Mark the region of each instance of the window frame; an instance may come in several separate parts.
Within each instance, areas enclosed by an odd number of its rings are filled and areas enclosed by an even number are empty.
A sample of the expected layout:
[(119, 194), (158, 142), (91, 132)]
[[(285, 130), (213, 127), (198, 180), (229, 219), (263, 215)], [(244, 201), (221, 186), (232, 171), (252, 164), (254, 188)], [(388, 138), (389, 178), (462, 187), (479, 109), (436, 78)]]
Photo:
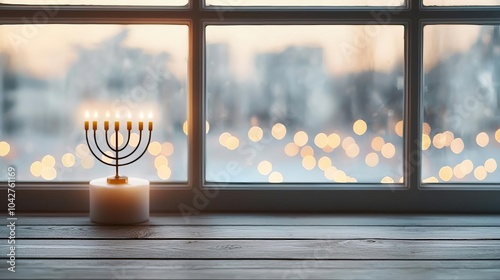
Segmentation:
[[(420, 182), (421, 175), (420, 162), (421, 121), (423, 117), (421, 88), (423, 81), (423, 29), (426, 24), (445, 23), (451, 24), (456, 23), (500, 24), (498, 13), (500, 7), (425, 7), (422, 0), (409, 0), (406, 7), (398, 7), (398, 12), (392, 15), (389, 24), (405, 25), (405, 61), (404, 136), (404, 159), (405, 185), (355, 184), (282, 184), (278, 185), (264, 184), (245, 184), (224, 186), (206, 183), (204, 177), (205, 150), (204, 143), (205, 133), (204, 54), (205, 34), (204, 27), (208, 24), (243, 24), (254, 23), (285, 24), (369, 24), (374, 22), (374, 13), (388, 12), (392, 7), (344, 8), (284, 9), (270, 8), (262, 9), (205, 7), (204, 1), (191, 0), (187, 7), (85, 6), (36, 6), (0, 5), (0, 24), (22, 24), (26, 18), (32, 19), (42, 10), (57, 10), (55, 16), (47, 20), (49, 24), (59, 23), (172, 24), (184, 24), (189, 26), (188, 106), (188, 183), (151, 184), (151, 212), (179, 212), (187, 216), (204, 212), (358, 212), (410, 213), (500, 213), (500, 186), (496, 184), (451, 184), (425, 185)], [(17, 210), (21, 212), (88, 212), (88, 188), (85, 182), (67, 183), (17, 182)], [(8, 205), (2, 204), (0, 208), (5, 211)], [(1, 189), (6, 189), (6, 184), (2, 184)]]

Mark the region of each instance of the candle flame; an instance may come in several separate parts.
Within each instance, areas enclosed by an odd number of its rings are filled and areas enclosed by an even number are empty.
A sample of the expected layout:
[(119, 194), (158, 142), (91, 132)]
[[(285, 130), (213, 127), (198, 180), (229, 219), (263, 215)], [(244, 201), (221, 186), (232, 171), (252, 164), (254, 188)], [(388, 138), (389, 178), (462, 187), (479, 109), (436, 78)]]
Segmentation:
[(144, 117), (144, 115), (142, 111), (140, 114), (140, 119), (142, 120)]
[(89, 118), (89, 113), (87, 110), (85, 113), (85, 118)]
[(153, 118), (153, 115), (151, 111), (148, 113), (148, 118), (151, 119)]
[(116, 111), (115, 116), (118, 120), (120, 118), (120, 114), (121, 113), (117, 112)]
[(98, 116), (98, 112), (96, 111), (94, 111), (94, 118), (97, 118)]
[(131, 112), (128, 112), (127, 114), (127, 118), (130, 119), (132, 118)]
[(108, 110), (106, 113), (106, 118), (109, 118), (110, 116), (110, 114)]

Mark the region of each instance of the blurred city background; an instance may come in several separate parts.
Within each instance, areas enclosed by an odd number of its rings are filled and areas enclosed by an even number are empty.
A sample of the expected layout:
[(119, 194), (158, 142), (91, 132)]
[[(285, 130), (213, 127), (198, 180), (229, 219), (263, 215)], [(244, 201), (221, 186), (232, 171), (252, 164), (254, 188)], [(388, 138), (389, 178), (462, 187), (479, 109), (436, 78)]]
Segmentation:
[[(318, 26), (208, 26), (206, 32), (206, 180), (212, 182), (304, 182), (403, 183), (403, 108), (405, 92), (404, 31), (403, 26)], [(156, 181), (187, 181), (187, 106), (188, 30), (186, 26), (160, 25), (5, 25), (0, 28), (0, 168), (16, 165), (19, 181), (88, 181), (93, 178), (111, 175), (114, 169), (98, 163), (86, 148), (83, 126), (84, 112), (97, 113), (101, 129), (106, 111), (124, 117), (130, 112), (135, 124), (140, 113), (152, 111), (155, 125), (152, 143), (143, 159), (136, 165), (124, 168), (124, 174)], [(500, 173), (495, 170), (500, 145), (500, 91), (498, 77), (500, 66), (500, 35), (498, 26), (457, 26), (437, 25), (425, 27), (424, 34), (423, 129), (422, 133), (423, 165), (422, 179), (426, 182), (500, 182)]]

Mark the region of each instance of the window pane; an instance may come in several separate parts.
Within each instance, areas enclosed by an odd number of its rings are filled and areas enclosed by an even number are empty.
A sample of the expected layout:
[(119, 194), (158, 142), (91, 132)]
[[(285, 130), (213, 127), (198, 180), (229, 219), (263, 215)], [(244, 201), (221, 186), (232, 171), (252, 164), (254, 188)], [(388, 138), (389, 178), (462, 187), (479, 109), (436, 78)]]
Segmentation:
[(303, 6), (307, 6), (311, 7), (316, 6), (375, 6), (404, 6), (406, 2), (405, 0), (389, 0), (391, 1), (383, 0), (276, 0), (272, 1), (266, 0), (242, 0), (238, 1), (230, 0), (206, 0), (206, 6), (261, 6), (265, 7), (276, 6), (289, 6), (291, 7), (296, 6), (298, 7)]
[(424, 2), (423, 2), (425, 6), (483, 6), (494, 5), (498, 5), (500, 4), (500, 0), (424, 0)]
[(30, 5), (108, 5), (131, 6), (184, 6), (188, 4), (188, 0), (123, 0), (60, 0), (0, 0), (0, 4)]
[(423, 157), (422, 178), (424, 182), (462, 182), (469, 183), (490, 182), (500, 182), (500, 172), (496, 170), (498, 157), (500, 151), (500, 26), (462, 25), (431, 25), (424, 28), (424, 121), (422, 141)]
[[(124, 122), (129, 111), (133, 122), (133, 136), (125, 152), (131, 151), (138, 141), (137, 121), (142, 110), (146, 115), (151, 109), (154, 119), (154, 126), (151, 149), (137, 163), (123, 168), (123, 175), (146, 178), (152, 181), (187, 181), (187, 138), (182, 129), (182, 125), (186, 118), (187, 95), (186, 90), (188, 39), (188, 26), (161, 25), (4, 25), (0, 27), (0, 143), (0, 169), (6, 170), (8, 164), (17, 166), (18, 180), (29, 181), (88, 181), (93, 178), (114, 175), (114, 168), (97, 162), (86, 147), (83, 122), (85, 111), (90, 111), (92, 121), (94, 112), (98, 113), (99, 127), (98, 139), (104, 153), (111, 149), (103, 147), (103, 124), (106, 112), (111, 112), (110, 121), (114, 121), (116, 112), (120, 113)], [(127, 135), (125, 121), (120, 127), (126, 142)], [(0, 174), (0, 179), (6, 180), (6, 172)], [(148, 134), (147, 125), (143, 135), (146, 140)], [(139, 152), (147, 144), (143, 139)]]
[(297, 26), (207, 26), (206, 73), (206, 116), (210, 126), (206, 139), (206, 181), (253, 182), (361, 182), (366, 183), (401, 182), (403, 174), (403, 150), (402, 125), (404, 90), (404, 28), (400, 26)]

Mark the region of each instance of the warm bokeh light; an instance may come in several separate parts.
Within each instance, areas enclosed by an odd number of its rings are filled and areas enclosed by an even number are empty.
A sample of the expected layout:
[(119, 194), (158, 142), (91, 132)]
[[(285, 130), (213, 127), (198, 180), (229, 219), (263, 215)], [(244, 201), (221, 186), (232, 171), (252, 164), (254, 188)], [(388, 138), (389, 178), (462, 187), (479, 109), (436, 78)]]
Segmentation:
[(300, 147), (299, 147), (294, 143), (289, 143), (285, 146), (284, 150), (286, 155), (292, 157), (298, 154)]
[(462, 161), (461, 165), (466, 175), (470, 174), (473, 171), (474, 167), (473, 162), (471, 160), (465, 159), (467, 160)]
[(482, 166), (478, 166), (474, 171), (474, 175), (477, 180), (482, 181), (487, 178), (487, 173), (486, 169)]
[(87, 157), (90, 153), (90, 151), (87, 145), (83, 144), (78, 144), (75, 150), (76, 154), (79, 158), (83, 158)]
[(315, 145), (319, 148), (323, 149), (324, 148), (328, 145), (328, 136), (324, 133), (321, 133), (317, 134), (314, 140)]
[(55, 159), (54, 157), (50, 155), (47, 155), (43, 157), (41, 162), (44, 168), (45, 167), (54, 167), (55, 165)]
[(398, 136), (403, 137), (403, 126), (404, 128), (403, 120), (402, 120), (398, 122), (397, 122), (395, 126), (395, 132)]
[(445, 131), (444, 133), (443, 131), (444, 143), (446, 147), (450, 146), (452, 142), (455, 138), (454, 137), (454, 133), (450, 131)]
[(310, 156), (314, 156), (314, 151), (312, 147), (308, 145), (303, 147), (302, 146), (300, 153), (302, 158), (303, 157)]
[(331, 159), (329, 157), (323, 156), (325, 157), (321, 157), (318, 161), (318, 166), (322, 171), (326, 171), (328, 167), (330, 167), (332, 164)]
[(185, 135), (188, 135), (188, 121), (186, 120), (183, 124), (183, 131)]
[(341, 139), (339, 135), (335, 133), (331, 133), (328, 137), (328, 147), (332, 148), (333, 149), (337, 148), (340, 144), (341, 143)]
[(437, 178), (433, 176), (428, 178), (427, 178), (423, 180), (423, 183), (437, 183), (439, 182), (438, 178)]
[(350, 145), (349, 145), (345, 151), (346, 155), (350, 158), (354, 158), (358, 156), (360, 152), (360, 150), (359, 146), (355, 143), (354, 143)]
[(234, 136), (230, 136), (226, 141), (225, 143), (225, 147), (230, 150), (235, 150), (239, 147), (240, 141), (239, 143), (239, 139)]
[(335, 177), (336, 171), (337, 173), (337, 168), (333, 166), (329, 166), (324, 170), (324, 174), (325, 178), (326, 178), (333, 181)]
[[(103, 154), (101, 159), (105, 162), (110, 164), (114, 161), (113, 160), (109, 158), (104, 155)], [(109, 156), (114, 157), (114, 156), (113, 152), (109, 151), (106, 151), (105, 154)]]
[(453, 173), (456, 178), (461, 179), (465, 177), (467, 175), (465, 171), (465, 167), (461, 164), (457, 164), (453, 169)]
[(394, 183), (394, 179), (388, 176), (386, 176), (381, 179), (381, 183), (387, 184)]
[(495, 133), (495, 138), (498, 143), (500, 143), (500, 127)]
[(377, 166), (379, 162), (379, 158), (377, 154), (378, 153), (371, 153), (367, 154), (365, 158), (365, 162), (369, 167), (373, 167)]
[(205, 126), (206, 130), (206, 134), (208, 134), (210, 130), (210, 125), (208, 121), (207, 120)]
[(357, 120), (353, 125), (353, 132), (360, 136), (364, 134), (367, 130), (367, 125), (365, 121), (360, 119), (361, 120)]
[(158, 169), (163, 166), (168, 166), (168, 161), (167, 157), (163, 155), (160, 155), (155, 158), (154, 163), (155, 168)]
[(328, 153), (330, 153), (335, 149), (333, 148), (328, 145), (326, 146), (323, 148), (322, 147), (323, 152)]
[(219, 137), (219, 144), (224, 147), (225, 147), (226, 144), (225, 144), (228, 138), (232, 136), (231, 134), (227, 132), (223, 132)]
[(269, 175), (268, 180), (271, 183), (282, 183), (283, 181), (283, 177), (281, 173), (276, 171), (274, 171)]
[[(425, 122), (424, 121), (422, 129), (422, 133), (426, 135), (430, 135), (431, 131), (431, 128), (429, 124)], [(431, 178), (433, 178), (432, 176)]]
[(482, 132), (478, 134), (476, 138), (476, 143), (481, 147), (486, 147), (488, 145), (489, 141), (489, 137), (487, 133), (483, 132)]
[(385, 143), (384, 139), (381, 137), (377, 136), (373, 138), (371, 142), (371, 146), (374, 151), (381, 151), (383, 146)]
[(41, 177), (46, 180), (54, 180), (57, 176), (57, 171), (52, 167), (44, 166), (41, 170)]
[(3, 157), (7, 155), (10, 151), (11, 147), (10, 149), (10, 144), (9, 144), (5, 141), (1, 141), (0, 144), (0, 156)]
[(381, 153), (385, 158), (390, 159), (394, 157), (396, 152), (395, 147), (392, 143), (385, 143), (382, 148)]
[[(112, 147), (115, 148), (116, 142), (116, 133), (114, 132), (109, 138), (109, 142)], [(123, 143), (124, 139), (122, 134), (119, 131), (118, 134), (118, 146), (120, 147)]]
[(86, 169), (90, 169), (94, 166), (95, 162), (94, 161), (94, 157), (89, 155), (89, 156), (86, 157), (81, 159), (81, 166)]
[(313, 170), (316, 165), (316, 160), (313, 156), (307, 155), (309, 156), (305, 156), (302, 161), (302, 166), (307, 170)]
[(399, 183), (404, 183), (404, 177), (401, 177), (398, 182)]
[(42, 163), (40, 161), (36, 161), (31, 164), (30, 169), (31, 174), (36, 177), (40, 177), (41, 176), (41, 172), (43, 167)]
[(263, 136), (263, 131), (260, 127), (256, 126), (254, 126), (250, 128), (248, 132), (248, 138), (253, 142), (257, 142), (261, 140)]
[(341, 170), (336, 170), (333, 175), (333, 179), (335, 182), (342, 183), (346, 183), (348, 178), (345, 172)]
[(431, 144), (431, 139), (428, 134), (423, 134), (422, 137), (422, 150), (428, 150)]
[(441, 149), (445, 146), (446, 142), (446, 136), (440, 132), (433, 137), (432, 143), (436, 149)]
[(268, 161), (261, 161), (258, 165), (258, 172), (262, 175), (267, 175), (271, 173), (272, 169), (272, 164)]
[(157, 170), (157, 174), (160, 179), (164, 180), (168, 180), (171, 176), (172, 173), (170, 168), (166, 165), (161, 165)]
[(347, 150), (351, 145), (356, 143), (354, 139), (351, 137), (346, 137), (342, 142), (342, 148), (345, 150)]
[(139, 134), (134, 132), (135, 133), (131, 133), (129, 144), (129, 146), (134, 147), (134, 148), (138, 146), (136, 145), (139, 145), (139, 138), (140, 138)]
[(275, 139), (280, 140), (284, 138), (286, 134), (286, 128), (283, 124), (279, 123), (276, 123), (272, 128), (272, 135)]
[(451, 180), (451, 179), (453, 175), (453, 169), (449, 166), (443, 166), (439, 171), (439, 176), (442, 180), (447, 182), (447, 181)]
[(487, 172), (490, 173), (494, 173), (496, 171), (497, 167), (497, 163), (495, 159), (491, 158), (489, 158), (489, 159), (485, 161), (484, 167)]
[(173, 155), (174, 151), (174, 147), (172, 143), (169, 142), (165, 142), (161, 144), (161, 154), (168, 157), (169, 156)]
[(148, 151), (151, 155), (156, 156), (160, 154), (162, 148), (160, 143), (156, 141), (150, 143), (148, 147)]
[(308, 140), (308, 134), (303, 131), (299, 131), (295, 133), (294, 138), (294, 142), (297, 146), (301, 147), (307, 144)]
[(451, 143), (450, 147), (453, 153), (458, 154), (459, 154), (463, 151), (464, 147), (464, 143), (462, 139), (460, 138), (455, 138)]

